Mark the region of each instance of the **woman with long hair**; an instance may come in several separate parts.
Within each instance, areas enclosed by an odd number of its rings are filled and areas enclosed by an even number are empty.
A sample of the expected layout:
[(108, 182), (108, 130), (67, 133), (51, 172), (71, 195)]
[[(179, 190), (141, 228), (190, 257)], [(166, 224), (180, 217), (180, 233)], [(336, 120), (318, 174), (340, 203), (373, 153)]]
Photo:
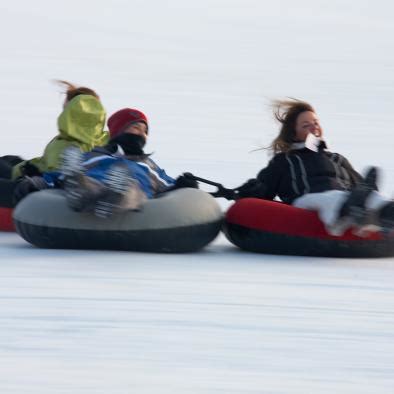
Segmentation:
[(269, 148), (273, 152), (273, 157), (265, 168), (260, 171), (255, 179), (251, 179), (241, 186), (233, 190), (229, 189), (222, 190), (222, 196), (228, 199), (236, 199), (246, 197), (254, 197), (271, 200), (278, 197), (282, 202), (298, 207), (317, 211), (328, 232), (334, 235), (340, 235), (348, 228), (352, 226), (364, 227), (372, 224), (376, 227), (394, 227), (394, 203), (378, 193), (376, 183), (377, 169), (372, 167), (364, 178), (359, 174), (345, 157), (337, 153), (333, 153), (327, 150), (327, 146), (323, 138), (323, 130), (315, 109), (307, 102), (295, 99), (277, 100), (273, 103), (274, 115), (280, 126), (279, 134), (273, 141)]

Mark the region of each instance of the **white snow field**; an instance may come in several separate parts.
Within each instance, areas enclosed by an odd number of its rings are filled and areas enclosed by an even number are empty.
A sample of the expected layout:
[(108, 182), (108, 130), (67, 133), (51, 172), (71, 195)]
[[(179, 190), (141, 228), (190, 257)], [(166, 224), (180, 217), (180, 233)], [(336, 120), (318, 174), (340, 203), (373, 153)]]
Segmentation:
[[(176, 255), (97, 251), (47, 250), (35, 248), (13, 233), (0, 233), (0, 393), (5, 394), (252, 393), (289, 394), (298, 393), (394, 393), (394, 259), (344, 259), (289, 257), (245, 253), (232, 246), (222, 235), (200, 253)], [(62, 96), (50, 80), (59, 78), (97, 89), (109, 114), (126, 106), (142, 109), (150, 117), (150, 140), (146, 150), (174, 177), (186, 170), (234, 188), (257, 173), (269, 159), (265, 150), (252, 151), (268, 145), (278, 131), (269, 106), (271, 100), (288, 96), (310, 101), (317, 109), (331, 150), (345, 154), (360, 172), (372, 163), (382, 168), (381, 191), (390, 196), (394, 189), (394, 165), (392, 155), (394, 139), (394, 6), (391, 1), (291, 0), (156, 0), (67, 0), (14, 0), (0, 3), (1, 60), (0, 65), (0, 114), (2, 130), (0, 155), (19, 154), (27, 158), (40, 155), (45, 144), (56, 134), (56, 119), (62, 107)], [(224, 211), (230, 203), (218, 200)]]

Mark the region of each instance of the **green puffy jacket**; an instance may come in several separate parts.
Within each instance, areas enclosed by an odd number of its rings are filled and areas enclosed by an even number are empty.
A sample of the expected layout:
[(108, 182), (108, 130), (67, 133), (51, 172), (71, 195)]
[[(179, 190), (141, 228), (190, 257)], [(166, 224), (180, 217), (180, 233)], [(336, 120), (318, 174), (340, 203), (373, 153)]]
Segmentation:
[[(109, 135), (104, 129), (106, 115), (105, 110), (99, 100), (90, 95), (78, 95), (71, 100), (65, 107), (63, 111), (58, 118), (58, 123), (59, 135), (50, 141), (46, 147), (42, 156), (29, 160), (29, 163), (33, 164), (42, 172), (44, 172), (58, 169), (61, 164), (62, 155), (65, 149), (72, 146), (78, 147), (84, 152), (89, 151), (95, 147), (105, 145), (109, 139)], [(12, 175), (12, 179), (16, 179), (23, 174), (23, 167), (27, 161), (24, 161), (13, 167)]]

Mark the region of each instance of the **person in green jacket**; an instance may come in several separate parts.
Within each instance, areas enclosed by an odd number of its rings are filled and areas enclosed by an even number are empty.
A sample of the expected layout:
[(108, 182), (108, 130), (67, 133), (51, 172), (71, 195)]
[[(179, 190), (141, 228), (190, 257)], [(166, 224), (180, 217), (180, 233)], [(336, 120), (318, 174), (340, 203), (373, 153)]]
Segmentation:
[[(106, 115), (105, 110), (101, 103), (98, 94), (91, 89), (84, 87), (78, 87), (65, 81), (58, 81), (62, 84), (66, 86), (64, 108), (58, 119), (58, 126), (59, 134), (49, 142), (45, 148), (42, 156), (27, 160), (21, 161), (15, 165), (15, 159), (11, 163), (9, 157), (15, 158), (15, 156), (5, 156), (5, 158), (0, 158), (0, 177), (14, 179), (26, 175), (37, 175), (41, 173), (58, 169), (61, 163), (61, 158), (64, 150), (72, 146), (77, 147), (84, 152), (89, 151), (97, 146), (103, 146), (108, 142), (109, 136), (104, 129)], [(3, 162), (10, 162), (9, 171), (5, 170), (1, 171), (7, 165)]]
[(68, 147), (76, 147), (85, 152), (92, 150), (95, 146), (103, 146), (109, 141), (109, 134), (104, 129), (106, 114), (105, 110), (100, 101), (99, 97), (95, 91), (86, 87), (79, 87), (65, 81), (57, 81), (65, 87), (65, 99), (62, 113), (58, 116), (58, 135), (51, 140), (45, 148), (42, 156), (28, 160), (24, 160), (17, 156), (6, 156), (0, 157), (0, 204), (10, 205), (15, 182), (22, 177), (39, 175), (44, 172), (57, 170), (61, 165), (63, 153)]

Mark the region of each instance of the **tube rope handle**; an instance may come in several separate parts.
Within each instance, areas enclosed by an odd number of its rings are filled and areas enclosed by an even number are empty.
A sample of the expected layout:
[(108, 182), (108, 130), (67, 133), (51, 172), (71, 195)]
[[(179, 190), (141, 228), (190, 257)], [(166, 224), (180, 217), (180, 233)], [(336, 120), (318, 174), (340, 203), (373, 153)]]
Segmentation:
[[(229, 192), (234, 192), (234, 190), (225, 188), (222, 184), (200, 177), (194, 175), (190, 173), (187, 173), (187, 176), (191, 179), (213, 186), (217, 187), (217, 191), (208, 193), (214, 197), (223, 197), (228, 199), (229, 195)], [(234, 198), (229, 198), (232, 199)]]

